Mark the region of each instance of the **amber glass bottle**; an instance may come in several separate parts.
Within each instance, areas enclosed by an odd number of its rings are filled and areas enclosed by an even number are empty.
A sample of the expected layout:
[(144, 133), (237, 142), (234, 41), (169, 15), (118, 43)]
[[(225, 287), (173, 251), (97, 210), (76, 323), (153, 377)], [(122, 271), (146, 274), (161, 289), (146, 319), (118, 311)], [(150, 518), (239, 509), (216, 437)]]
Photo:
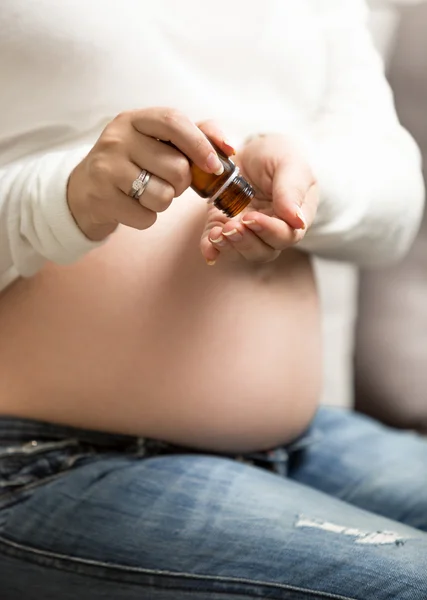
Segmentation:
[(191, 164), (192, 180), (192, 188), (200, 196), (207, 199), (209, 203), (212, 203), (229, 217), (233, 217), (240, 213), (251, 201), (255, 194), (255, 191), (249, 182), (243, 178), (234, 162), (229, 158), (210, 140), (224, 168), (224, 172), (220, 175), (210, 174), (203, 171), (193, 163)]

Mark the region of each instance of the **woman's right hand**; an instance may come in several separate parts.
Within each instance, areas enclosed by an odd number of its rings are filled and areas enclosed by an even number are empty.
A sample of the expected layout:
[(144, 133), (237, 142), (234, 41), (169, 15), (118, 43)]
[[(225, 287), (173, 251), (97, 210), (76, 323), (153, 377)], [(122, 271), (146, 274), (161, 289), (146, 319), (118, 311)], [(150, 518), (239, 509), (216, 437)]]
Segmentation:
[[(106, 238), (120, 223), (139, 230), (148, 228), (155, 223), (158, 213), (168, 208), (174, 198), (182, 194), (190, 186), (191, 178), (189, 159), (206, 172), (220, 174), (223, 168), (214, 149), (203, 132), (203, 125), (199, 127), (178, 111), (167, 108), (149, 108), (121, 113), (107, 125), (94, 147), (70, 175), (67, 194), (69, 208), (78, 226), (89, 239), (99, 241)], [(145, 168), (151, 175), (151, 179), (139, 199), (132, 198), (132, 183)], [(210, 137), (221, 146), (225, 144), (221, 132), (210, 121), (205, 128)], [(171, 142), (175, 148), (162, 142)]]

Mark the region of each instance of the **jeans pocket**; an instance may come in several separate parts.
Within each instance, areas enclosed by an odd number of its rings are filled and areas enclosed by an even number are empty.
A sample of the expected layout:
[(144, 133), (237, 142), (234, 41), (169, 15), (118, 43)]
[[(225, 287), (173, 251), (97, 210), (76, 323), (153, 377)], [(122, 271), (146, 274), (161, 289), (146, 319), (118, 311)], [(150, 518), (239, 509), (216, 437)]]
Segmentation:
[(35, 440), (21, 444), (16, 444), (5, 446), (0, 446), (0, 505), (11, 502), (25, 490), (37, 486), (58, 476), (76, 465), (80, 460), (93, 454), (93, 450), (87, 446), (85, 447), (76, 439), (70, 438), (59, 441), (40, 442)]

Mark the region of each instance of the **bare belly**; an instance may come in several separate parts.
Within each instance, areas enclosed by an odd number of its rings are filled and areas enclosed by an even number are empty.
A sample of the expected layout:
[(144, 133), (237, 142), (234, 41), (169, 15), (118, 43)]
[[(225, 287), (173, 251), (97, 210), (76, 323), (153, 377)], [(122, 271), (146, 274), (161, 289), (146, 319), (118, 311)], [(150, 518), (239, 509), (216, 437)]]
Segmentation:
[(270, 447), (295, 437), (308, 425), (316, 407), (320, 383), (320, 338), (317, 296), (310, 261), (297, 251), (286, 251), (278, 261), (265, 265), (219, 262), (213, 267), (206, 266), (197, 247), (204, 217), (204, 205), (190, 195), (177, 200), (149, 231), (138, 232), (123, 228), (111, 237), (108, 243), (71, 267), (47, 266), (31, 280), (19, 280), (0, 296), (0, 413), (95, 429), (158, 438), (177, 443), (220, 451), (243, 451)]

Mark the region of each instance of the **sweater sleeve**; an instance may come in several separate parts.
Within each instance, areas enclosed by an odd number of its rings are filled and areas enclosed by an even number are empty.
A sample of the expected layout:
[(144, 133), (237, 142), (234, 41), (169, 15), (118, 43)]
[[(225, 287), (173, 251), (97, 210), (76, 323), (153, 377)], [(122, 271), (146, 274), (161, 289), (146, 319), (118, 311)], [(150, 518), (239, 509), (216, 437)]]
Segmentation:
[(14, 279), (19, 276), (30, 276), (37, 272), (46, 260), (62, 264), (72, 263), (100, 244), (88, 240), (77, 226), (69, 210), (67, 202), (67, 186), (69, 175), (74, 168), (88, 152), (89, 146), (76, 149), (48, 153), (43, 156), (12, 164), (0, 169), (0, 290), (4, 288)]
[(301, 136), (303, 146), (318, 179), (321, 197), (318, 213), (314, 224), (301, 244), (302, 248), (329, 259), (351, 261), (363, 266), (381, 265), (397, 260), (407, 251), (417, 232), (423, 211), (424, 195), (420, 153), (413, 139), (400, 125), (396, 113), (392, 94), (383, 72), (383, 65), (373, 45), (367, 25), (367, 9), (363, 0), (317, 0), (321, 25), (325, 32), (329, 73), (324, 105), (308, 132)]

